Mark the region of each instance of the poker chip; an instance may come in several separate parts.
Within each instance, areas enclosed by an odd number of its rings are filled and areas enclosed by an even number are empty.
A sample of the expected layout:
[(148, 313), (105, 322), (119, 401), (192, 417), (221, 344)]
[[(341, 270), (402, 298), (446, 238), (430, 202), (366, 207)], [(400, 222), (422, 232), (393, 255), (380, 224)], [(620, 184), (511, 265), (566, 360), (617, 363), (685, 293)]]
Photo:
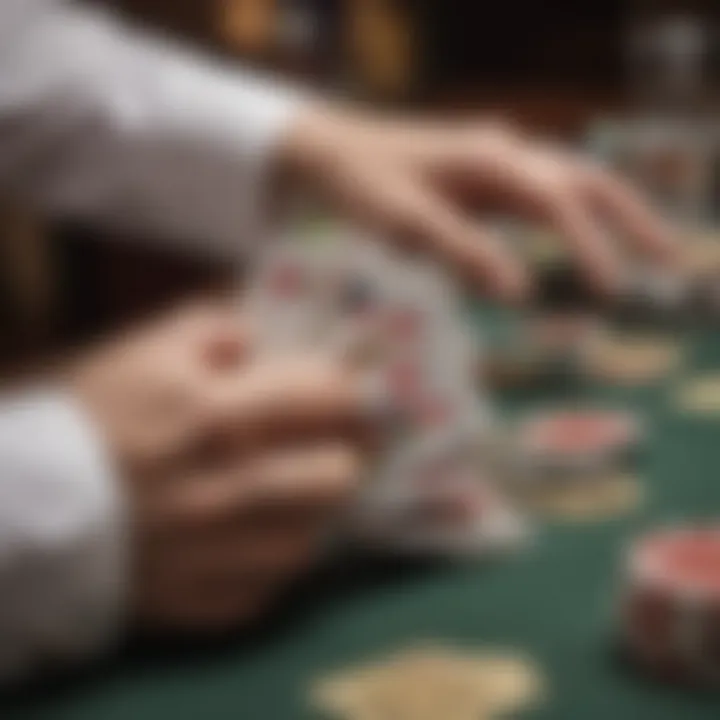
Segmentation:
[(620, 385), (644, 385), (658, 381), (670, 374), (680, 365), (683, 356), (682, 347), (672, 338), (663, 336), (642, 334), (638, 335), (626, 333), (620, 334), (615, 333), (599, 339), (593, 344), (592, 352), (585, 355), (584, 362), (587, 375), (598, 381)]
[(518, 498), (523, 507), (551, 520), (569, 523), (591, 523), (626, 515), (639, 507), (644, 497), (643, 485), (638, 478), (631, 474), (614, 471), (605, 474), (593, 476), (593, 482), (551, 483), (526, 484)]
[(575, 471), (595, 468), (604, 470), (609, 465), (625, 459), (639, 446), (643, 434), (638, 419), (628, 412), (605, 409), (561, 409), (536, 414), (520, 423), (517, 432), (515, 460), (523, 471)]
[(687, 413), (699, 416), (708, 416), (712, 417), (720, 414), (720, 374), (714, 373), (708, 373), (685, 380), (676, 391), (676, 405), (681, 412)]
[(448, 718), (455, 720), (492, 719), (511, 716), (540, 704), (545, 700), (548, 690), (546, 681), (535, 662), (523, 653), (513, 650), (480, 648), (476, 651), (449, 647), (427, 641), (386, 657), (340, 670), (334, 668), (330, 673), (319, 678), (311, 685), (309, 696), (312, 705), (326, 715), (347, 720), (368, 720), (372, 718), (392, 718), (412, 720)]
[(659, 531), (641, 538), (632, 546), (627, 556), (620, 611), (621, 641), (628, 655), (638, 666), (665, 680), (716, 685), (720, 683), (720, 526), (688, 527)]

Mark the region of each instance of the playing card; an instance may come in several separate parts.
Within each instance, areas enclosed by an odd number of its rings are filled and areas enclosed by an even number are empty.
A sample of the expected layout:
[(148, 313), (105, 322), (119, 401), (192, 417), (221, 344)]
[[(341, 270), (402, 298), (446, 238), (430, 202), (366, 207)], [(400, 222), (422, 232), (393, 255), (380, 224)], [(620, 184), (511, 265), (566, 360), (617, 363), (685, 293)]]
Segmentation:
[(248, 295), (251, 311), (257, 316), (264, 353), (325, 350), (360, 369), (371, 388), (397, 410), (397, 420), (387, 428), (383, 452), (376, 460), (370, 480), (359, 495), (355, 511), (350, 513), (347, 536), (368, 545), (448, 553), (486, 550), (502, 537), (517, 537), (520, 522), (480, 470), (476, 454), (470, 452), (493, 421), (490, 403), (477, 395), (478, 342), (463, 321), (459, 293), (447, 276), (429, 261), (401, 255), (367, 233), (339, 224), (334, 235), (324, 228), (322, 240), (292, 237), (292, 233), (273, 243), (257, 265)]

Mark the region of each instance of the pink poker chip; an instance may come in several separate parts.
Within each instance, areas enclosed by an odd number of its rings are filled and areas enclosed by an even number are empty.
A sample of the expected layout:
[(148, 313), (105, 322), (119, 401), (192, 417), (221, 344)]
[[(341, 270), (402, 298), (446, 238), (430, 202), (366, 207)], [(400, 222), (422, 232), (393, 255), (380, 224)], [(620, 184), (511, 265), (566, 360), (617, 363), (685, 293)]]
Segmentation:
[(643, 537), (632, 546), (627, 559), (626, 584), (621, 607), (622, 637), (625, 647), (638, 666), (666, 681), (720, 685), (720, 526), (710, 527), (691, 527), (660, 531)]
[(645, 537), (636, 544), (631, 554), (630, 563), (631, 580), (641, 582), (694, 597), (716, 600), (720, 608), (720, 526), (708, 528), (684, 528), (655, 533)]
[(640, 438), (640, 432), (637, 421), (634, 417), (624, 412), (608, 410), (562, 410), (540, 414), (527, 421), (521, 426), (519, 436), (522, 447), (531, 453), (558, 459), (595, 456), (623, 450), (637, 443)]

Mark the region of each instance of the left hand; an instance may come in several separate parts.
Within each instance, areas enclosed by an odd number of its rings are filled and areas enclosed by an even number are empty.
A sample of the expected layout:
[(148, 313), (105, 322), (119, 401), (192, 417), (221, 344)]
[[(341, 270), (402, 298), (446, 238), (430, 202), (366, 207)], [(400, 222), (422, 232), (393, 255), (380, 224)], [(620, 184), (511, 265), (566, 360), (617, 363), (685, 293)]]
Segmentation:
[(364, 447), (374, 436), (373, 425), (385, 415), (374, 397), (368, 397), (355, 372), (333, 359), (320, 356), (287, 356), (271, 359), (256, 355), (253, 336), (244, 325), (235, 305), (204, 305), (180, 309), (82, 356), (68, 370), (67, 387), (103, 439), (123, 496), (128, 527), (128, 614), (149, 627), (210, 631), (248, 624), (267, 611), (292, 581), (308, 569), (322, 553), (324, 539), (358, 487), (364, 471)]
[(669, 261), (676, 255), (671, 232), (628, 183), (581, 156), (523, 137), (512, 129), (498, 124), (458, 122), (443, 124), (384, 119), (347, 114), (330, 109), (310, 108), (294, 125), (281, 148), (281, 163), (356, 219), (368, 223), (391, 238), (427, 251), (492, 293), (508, 300), (521, 299), (530, 289), (531, 279), (520, 260), (472, 214), (472, 209), (508, 212), (544, 223), (557, 230), (592, 286), (603, 294), (619, 290), (623, 274), (621, 249), (614, 246), (606, 226), (635, 250), (655, 261)]

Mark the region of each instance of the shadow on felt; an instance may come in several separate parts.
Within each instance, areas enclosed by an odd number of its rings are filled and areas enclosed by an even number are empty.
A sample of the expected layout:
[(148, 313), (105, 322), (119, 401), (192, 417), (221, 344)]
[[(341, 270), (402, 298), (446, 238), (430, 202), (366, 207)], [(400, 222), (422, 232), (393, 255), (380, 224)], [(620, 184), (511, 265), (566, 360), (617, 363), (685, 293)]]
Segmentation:
[(336, 607), (345, 601), (372, 594), (390, 586), (418, 581), (433, 573), (441, 572), (448, 566), (440, 561), (382, 557), (369, 554), (346, 553), (320, 568), (288, 592), (285, 600), (260, 623), (256, 624), (251, 630), (227, 632), (213, 636), (137, 635), (131, 637), (115, 655), (105, 660), (95, 661), (91, 667), (55, 675), (8, 690), (0, 691), (0, 715), (5, 716), (11, 711), (17, 712), (42, 709), (89, 688), (94, 684), (110, 682), (132, 675), (140, 675), (157, 670), (206, 668), (231, 656), (236, 658), (251, 654), (257, 649), (282, 640), (294, 629), (331, 606)]

